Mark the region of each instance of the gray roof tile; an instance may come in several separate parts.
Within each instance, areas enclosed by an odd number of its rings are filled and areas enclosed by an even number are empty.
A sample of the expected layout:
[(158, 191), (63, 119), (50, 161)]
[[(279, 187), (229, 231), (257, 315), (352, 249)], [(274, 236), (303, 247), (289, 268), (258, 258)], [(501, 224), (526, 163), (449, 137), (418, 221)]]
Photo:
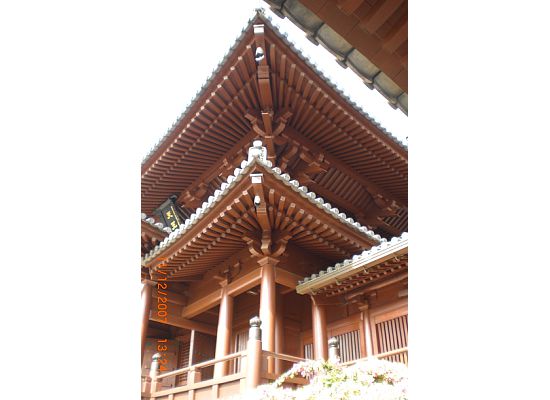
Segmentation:
[(152, 217), (148, 217), (145, 213), (141, 213), (141, 220), (147, 223), (153, 227), (164, 233), (172, 233), (171, 228), (165, 226), (160, 222), (155, 222), (155, 221)]

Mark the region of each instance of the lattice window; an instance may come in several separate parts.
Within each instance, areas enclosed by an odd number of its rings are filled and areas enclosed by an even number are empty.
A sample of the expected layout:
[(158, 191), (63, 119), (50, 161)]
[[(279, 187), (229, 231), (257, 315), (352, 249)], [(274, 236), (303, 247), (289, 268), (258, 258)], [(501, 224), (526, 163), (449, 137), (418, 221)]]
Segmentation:
[(304, 345), (304, 358), (307, 359), (313, 359), (313, 344), (311, 343)]
[[(377, 323), (376, 328), (377, 344), (379, 353), (383, 353), (403, 348), (408, 346), (408, 315), (405, 314), (398, 317)], [(391, 361), (407, 363), (408, 361), (407, 353), (395, 354), (384, 359)]]
[(360, 330), (355, 330), (346, 333), (335, 336), (339, 341), (340, 345), (340, 356), (341, 362), (345, 362), (361, 358)]

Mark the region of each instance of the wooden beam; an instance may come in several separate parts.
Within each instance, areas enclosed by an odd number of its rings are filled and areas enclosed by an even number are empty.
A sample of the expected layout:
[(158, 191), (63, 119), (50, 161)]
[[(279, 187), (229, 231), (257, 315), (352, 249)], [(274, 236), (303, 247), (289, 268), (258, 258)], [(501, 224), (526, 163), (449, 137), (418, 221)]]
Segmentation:
[(260, 284), (261, 274), (261, 270), (262, 269), (258, 268), (241, 277), (228, 284), (228, 293), (232, 296), (237, 296), (247, 291)]
[(169, 314), (164, 318), (158, 317), (156, 313), (152, 312), (149, 319), (156, 322), (162, 323), (173, 326), (190, 330), (194, 330), (212, 335), (216, 335), (217, 330), (215, 326), (209, 324), (203, 323), (180, 317), (175, 315)]
[[(214, 307), (220, 303), (221, 297), (221, 289), (217, 289), (212, 292), (192, 302), (182, 310), (182, 317), (187, 318), (191, 318)], [(227, 287), (228, 294), (234, 297), (251, 289), (259, 284), (260, 284), (261, 270), (262, 269), (258, 268), (252, 271), (228, 284)]]
[(347, 304), (343, 301), (338, 297), (327, 297), (323, 295), (311, 295), (311, 298), (315, 305), (320, 306), (344, 306)]
[(263, 52), (263, 58), (256, 61), (257, 79), (259, 100), (264, 131), (265, 133), (264, 138), (268, 153), (268, 159), (274, 163), (276, 158), (275, 149), (273, 141), (273, 101), (271, 84), (270, 79), (270, 67), (267, 61), (267, 54), (268, 50), (266, 46), (264, 32), (264, 24), (259, 25), (254, 25), (254, 38), (257, 51), (261, 48)]
[[(166, 298), (167, 302), (169, 302), (175, 304), (184, 306), (188, 303), (186, 297), (180, 294), (171, 291), (165, 290), (161, 290), (161, 292), (168, 293), (165, 295), (161, 295), (161, 296)], [(156, 287), (156, 283), (154, 289), (153, 287), (152, 297), (157, 298), (159, 297), (157, 285)], [(165, 283), (167, 282), (162, 282)]]
[(191, 303), (182, 310), (182, 317), (187, 318), (191, 318), (213, 307), (219, 303), (221, 298), (221, 289), (217, 289), (209, 294)]
[(299, 280), (303, 279), (302, 276), (286, 270), (279, 268), (277, 268), (275, 272), (275, 282), (281, 285), (291, 289), (295, 289), (297, 285)]

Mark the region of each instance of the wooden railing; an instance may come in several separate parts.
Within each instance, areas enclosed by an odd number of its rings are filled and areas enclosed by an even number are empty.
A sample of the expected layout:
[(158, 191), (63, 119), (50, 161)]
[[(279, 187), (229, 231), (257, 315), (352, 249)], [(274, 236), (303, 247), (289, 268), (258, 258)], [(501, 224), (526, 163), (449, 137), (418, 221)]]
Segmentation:
[[(142, 399), (171, 400), (175, 398), (183, 398), (191, 400), (200, 399), (219, 399), (241, 393), (247, 389), (254, 388), (261, 384), (276, 380), (286, 368), (282, 368), (282, 362), (293, 363), (305, 361), (305, 358), (262, 350), (260, 322), (256, 316), (250, 321), (251, 326), (246, 350), (238, 352), (169, 372), (159, 374), (159, 366), (160, 354), (154, 354), (149, 377), (148, 375), (142, 385)], [(223, 362), (227, 366), (234, 360), (240, 360), (240, 371), (230, 374), (224, 374), (225, 368), (219, 368), (212, 379), (201, 381), (201, 370)], [(408, 347), (398, 349), (375, 355), (378, 359), (389, 359), (393, 360), (397, 357), (399, 361), (407, 363)], [(162, 380), (171, 377), (178, 376), (187, 373), (187, 381), (185, 385), (163, 390), (160, 389)], [(336, 363), (340, 360), (338, 339), (332, 337), (329, 341), (329, 359)], [(292, 378), (285, 381), (283, 386), (292, 387), (308, 384), (308, 380), (301, 378)], [(344, 367), (366, 359), (359, 359), (343, 363)]]
[[(161, 374), (155, 372), (158, 368), (155, 364), (156, 361), (154, 357), (150, 375), (142, 390), (142, 398), (164, 400), (170, 400), (174, 398), (176, 394), (188, 393), (187, 399), (194, 400), (196, 396), (202, 398), (206, 397), (216, 399), (240, 393), (244, 386), (246, 375), (243, 367), (240, 372), (210, 379), (202, 381), (200, 370), (207, 367), (237, 359), (241, 359), (241, 365), (245, 365), (247, 351), (241, 351), (176, 370)], [(185, 385), (163, 390), (159, 390), (162, 379), (184, 374), (187, 373), (187, 381)]]
[(283, 354), (281, 353), (277, 353), (265, 350), (261, 350), (264, 357), (272, 357), (275, 359), (277, 359), (285, 361), (289, 361), (295, 363), (303, 361), (307, 360), (306, 359), (290, 355)]
[(162, 379), (183, 374), (183, 373), (197, 371), (197, 370), (211, 366), (221, 362), (232, 360), (237, 358), (241, 358), (246, 356), (246, 351), (241, 351), (224, 356), (219, 358), (206, 361), (187, 367), (162, 374), (158, 375), (156, 379)]
[[(286, 368), (280, 368), (278, 371), (276, 367), (274, 371), (269, 371), (268, 362), (269, 359), (284, 361), (286, 361), (294, 364), (303, 361), (307, 360), (304, 358), (294, 356), (280, 353), (277, 353), (265, 350), (262, 350), (262, 362), (263, 368), (261, 376), (264, 380), (269, 381), (273, 381), (277, 379)], [(309, 381), (303, 378), (299, 377), (285, 380), (285, 386), (289, 387), (293, 387), (301, 385), (305, 385), (309, 383)]]
[[(380, 359), (389, 359), (389, 361), (401, 362), (407, 365), (408, 363), (408, 347), (404, 347), (402, 348), (386, 352), (373, 355), (371, 356)], [(368, 357), (364, 358), (353, 360), (341, 364), (344, 366), (352, 365), (358, 362), (368, 359)]]

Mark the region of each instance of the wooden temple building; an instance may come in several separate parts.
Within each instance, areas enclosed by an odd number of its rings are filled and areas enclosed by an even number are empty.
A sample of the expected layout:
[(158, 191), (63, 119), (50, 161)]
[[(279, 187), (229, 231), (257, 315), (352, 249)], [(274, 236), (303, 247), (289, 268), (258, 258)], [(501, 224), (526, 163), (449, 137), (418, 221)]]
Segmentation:
[[(257, 13), (184, 113), (142, 163), (141, 265), (143, 318), (142, 325), (142, 397), (160, 399), (209, 399), (228, 398), (260, 383), (271, 381), (295, 362), (305, 359), (326, 359), (329, 355), (329, 338), (337, 337), (341, 363), (350, 363), (371, 355), (407, 363), (407, 299), (408, 243), (407, 235), (408, 149), (361, 110), (288, 41), (262, 12)], [(289, 385), (305, 383), (296, 378)]]

